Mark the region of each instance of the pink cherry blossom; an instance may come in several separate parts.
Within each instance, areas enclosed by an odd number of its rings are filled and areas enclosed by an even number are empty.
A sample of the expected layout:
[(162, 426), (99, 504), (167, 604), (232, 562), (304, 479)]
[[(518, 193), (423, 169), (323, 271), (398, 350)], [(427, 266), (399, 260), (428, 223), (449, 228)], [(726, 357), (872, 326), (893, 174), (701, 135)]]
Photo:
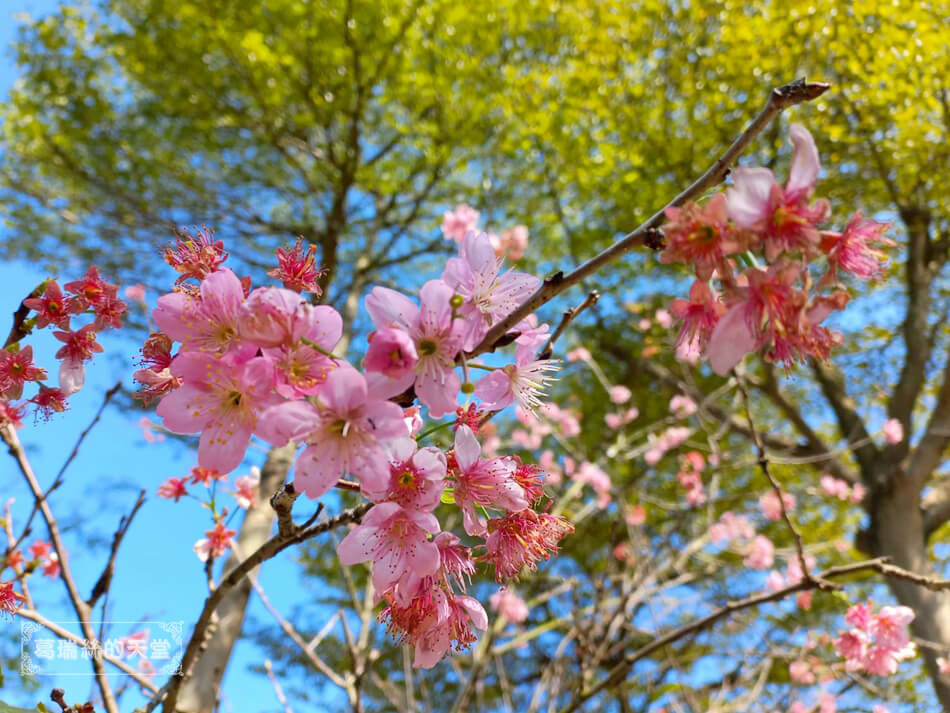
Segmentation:
[(789, 674), (792, 681), (805, 685), (812, 685), (815, 681), (815, 676), (807, 662), (800, 660), (795, 660), (789, 666)]
[(611, 386), (608, 392), (611, 401), (616, 404), (622, 404), (628, 401), (632, 396), (630, 389), (622, 385)]
[(466, 426), (460, 426), (456, 432), (454, 453), (457, 470), (454, 474), (454, 498), (463, 514), (463, 525), (468, 535), (483, 535), (486, 531), (487, 522), (478, 511), (477, 506), (499, 508), (511, 511), (518, 511), (530, 507), (523, 489), (514, 479), (516, 464), (511, 458), (497, 458), (486, 460), (480, 458), (480, 446), (473, 432)]
[(492, 518), (488, 524), (488, 536), (485, 542), (489, 562), (494, 565), (498, 582), (518, 576), (524, 568), (535, 570), (539, 562), (547, 559), (558, 550), (558, 543), (568, 534), (574, 531), (573, 527), (565, 518), (547, 513), (539, 513), (530, 509), (524, 509), (499, 518)]
[(467, 328), (464, 347), (469, 350), (475, 347), (494, 324), (512, 312), (530, 297), (542, 283), (536, 276), (514, 271), (501, 273), (501, 263), (496, 257), (487, 236), (483, 233), (469, 232), (462, 240), (458, 257), (448, 259), (441, 279), (466, 301), (458, 311), (464, 318)]
[(298, 238), (293, 247), (276, 248), (278, 267), (268, 271), (268, 275), (282, 281), (284, 288), (298, 292), (310, 292), (318, 297), (322, 294), (322, 290), (317, 281), (326, 271), (316, 267), (315, 251), (317, 246), (310, 244), (304, 252), (302, 239)]
[(25, 306), (36, 312), (36, 328), (43, 328), (52, 324), (64, 330), (69, 330), (70, 316), (72, 312), (69, 300), (64, 296), (58, 283), (54, 280), (50, 280), (46, 284), (43, 294), (39, 297), (29, 298), (22, 302)]
[(578, 347), (567, 352), (566, 359), (568, 362), (585, 361), (590, 362), (592, 359), (591, 353), (585, 347)]
[(188, 495), (186, 484), (186, 478), (179, 478), (171, 477), (161, 484), (158, 489), (158, 495), (163, 498), (172, 499), (177, 503), (181, 497)]
[(520, 623), (526, 620), (529, 612), (528, 608), (523, 599), (516, 594), (512, 589), (503, 586), (490, 596), (490, 604), (492, 609), (513, 623)]
[(447, 239), (453, 240), (457, 242), (461, 241), (468, 232), (473, 231), (477, 228), (479, 217), (479, 212), (465, 204), (458, 204), (453, 211), (446, 211), (443, 216), (443, 221), (441, 227), (442, 234)]
[(259, 435), (273, 445), (283, 445), (292, 440), (307, 444), (296, 460), (294, 486), (312, 498), (318, 498), (331, 489), (344, 473), (354, 474), (371, 489), (383, 488), (389, 477), (389, 460), (383, 447), (399, 439), (409, 437), (401, 408), (397, 404), (369, 396), (366, 379), (352, 367), (341, 365), (330, 373), (314, 404), (306, 401), (292, 401), (272, 406), (261, 418)]
[(244, 356), (254, 354), (255, 347), (244, 342), (240, 335), (239, 319), (244, 298), (244, 292), (241, 282), (232, 271), (223, 268), (205, 277), (197, 295), (189, 291), (177, 291), (159, 297), (152, 315), (157, 326), (171, 338), (182, 343), (183, 351), (201, 351), (219, 355), (232, 351)]
[(295, 311), (291, 338), (280, 346), (263, 350), (265, 355), (274, 360), (276, 376), (275, 390), (285, 398), (294, 399), (314, 395), (320, 391), (329, 374), (337, 366), (338, 361), (327, 355), (332, 353), (342, 335), (342, 318), (336, 310), (326, 305), (313, 306), (303, 303)]
[(367, 371), (378, 372), (393, 380), (401, 380), (414, 371), (419, 358), (414, 342), (406, 331), (390, 327), (382, 327), (370, 335), (369, 343), (364, 361), (364, 367)]
[(837, 699), (833, 694), (826, 692), (822, 692), (819, 696), (819, 713), (836, 713), (837, 709)]
[(754, 528), (746, 516), (742, 515), (737, 516), (732, 511), (725, 511), (721, 515), (718, 521), (709, 527), (709, 535), (712, 542), (719, 544), (736, 540), (751, 539), (754, 535)]
[(455, 411), (461, 383), (455, 368), (455, 359), (461, 348), (466, 327), (463, 320), (453, 318), (450, 302), (454, 292), (441, 280), (432, 280), (424, 284), (420, 293), (421, 306), (417, 306), (408, 298), (396, 291), (376, 286), (364, 302), (376, 328), (391, 327), (406, 331), (412, 340), (419, 358), (414, 370), (397, 379), (390, 379), (379, 373), (383, 381), (373, 382), (374, 392), (383, 398), (388, 398), (404, 391), (414, 384), (417, 396), (429, 409), (430, 416), (436, 418)]
[(697, 412), (698, 407), (694, 400), (687, 396), (679, 394), (673, 396), (669, 404), (669, 410), (677, 419), (685, 419)]
[(146, 302), (146, 290), (145, 285), (138, 283), (127, 287), (126, 287), (123, 293), (127, 299), (145, 304)]
[(757, 535), (752, 541), (749, 546), (747, 554), (744, 560), (745, 565), (753, 569), (769, 569), (774, 564), (774, 553), (775, 549), (773, 543), (766, 537), (762, 535)]
[(243, 362), (233, 355), (221, 357), (206, 353), (193, 352), (178, 354), (171, 367), (172, 374), (182, 379), (182, 386), (163, 397), (156, 410), (157, 415), (163, 418), (163, 427), (174, 433), (200, 433), (198, 456), (199, 465), (226, 473), (235, 469), (242, 461), (252, 434), (257, 427), (263, 410), (280, 400), (273, 388), (274, 376), (272, 361), (265, 357), (255, 357)]
[(799, 250), (809, 253), (817, 248), (820, 238), (816, 225), (825, 219), (829, 212), (828, 202), (822, 200), (810, 203), (810, 196), (820, 171), (820, 162), (813, 138), (805, 128), (793, 123), (788, 130), (795, 149), (788, 181), (783, 190), (769, 169), (740, 167), (733, 171), (734, 187), (725, 192), (729, 216), (739, 228), (755, 231), (763, 237), (767, 260), (773, 261), (781, 252)]
[(759, 498), (759, 504), (764, 516), (769, 520), (776, 521), (782, 518), (782, 503), (785, 505), (785, 509), (790, 511), (795, 508), (797, 500), (794, 495), (786, 492), (782, 492), (782, 502), (779, 501), (778, 495), (771, 489)]
[(373, 487), (370, 481), (363, 483), (362, 492), (372, 501), (378, 503), (385, 501), (395, 502), (410, 510), (431, 511), (438, 505), (441, 494), (445, 486), (446, 466), (446, 457), (439, 449), (432, 447), (418, 449), (415, 439), (405, 438), (394, 441), (388, 448), (389, 462), (389, 478), (381, 483), (381, 487)]
[(190, 278), (201, 280), (216, 271), (229, 255), (224, 249), (223, 241), (214, 241), (214, 232), (206, 228), (197, 229), (197, 235), (193, 235), (186, 229), (177, 230), (175, 247), (166, 247), (164, 251), (164, 260), (181, 275), (176, 281), (176, 285)]
[(882, 430), (885, 438), (885, 442), (890, 445), (894, 445), (899, 443), (903, 440), (904, 436), (903, 426), (899, 420), (894, 418), (886, 420)]
[(406, 509), (394, 502), (385, 502), (374, 506), (363, 518), (361, 524), (350, 531), (337, 547), (337, 553), (342, 564), (351, 565), (362, 562), (372, 561), (373, 584), (379, 592), (384, 592), (411, 573), (418, 577), (426, 577), (434, 574), (440, 567), (440, 555), (438, 546), (427, 538), (428, 533), (437, 534), (440, 530), (439, 521), (429, 512)]
[(447, 615), (432, 626), (423, 630), (417, 637), (415, 643), (413, 666), (417, 668), (431, 668), (442, 659), (453, 644), (458, 649), (465, 648), (476, 640), (471, 627), (485, 631), (488, 623), (487, 616), (481, 604), (475, 599), (466, 595), (454, 595), (445, 597), (448, 609)]
[(736, 240), (728, 223), (727, 199), (725, 194), (718, 193), (703, 206), (691, 202), (681, 207), (668, 207), (665, 211), (667, 221), (663, 228), (666, 246), (660, 257), (660, 261), (665, 264), (683, 262), (694, 267), (699, 280), (708, 281), (715, 271), (725, 267), (726, 254), (737, 251)]
[(233, 537), (237, 532), (229, 529), (222, 522), (218, 522), (214, 528), (205, 532), (206, 537), (198, 540), (193, 547), (195, 553), (201, 561), (206, 562), (209, 558), (213, 559), (219, 557), (233, 547)]
[(492, 410), (500, 410), (514, 402), (524, 409), (533, 410), (541, 406), (543, 391), (553, 379), (546, 374), (560, 369), (556, 360), (525, 360), (518, 359), (515, 364), (509, 364), (493, 371), (480, 379), (475, 386), (475, 395), (484, 402), (485, 407)]
[(257, 466), (252, 466), (248, 475), (242, 476), (236, 479), (234, 493), (238, 506), (246, 510), (251, 508), (255, 503), (257, 499), (258, 488), (260, 480), (260, 470)]
[(879, 248), (896, 246), (894, 241), (884, 237), (884, 233), (889, 229), (890, 225), (867, 219), (858, 211), (849, 220), (843, 233), (823, 232), (821, 236), (821, 248), (828, 258), (829, 271), (823, 280), (835, 280), (839, 269), (865, 281), (880, 277), (887, 255)]
[(624, 519), (628, 525), (636, 527), (642, 525), (646, 522), (646, 508), (641, 504), (635, 504), (626, 509)]

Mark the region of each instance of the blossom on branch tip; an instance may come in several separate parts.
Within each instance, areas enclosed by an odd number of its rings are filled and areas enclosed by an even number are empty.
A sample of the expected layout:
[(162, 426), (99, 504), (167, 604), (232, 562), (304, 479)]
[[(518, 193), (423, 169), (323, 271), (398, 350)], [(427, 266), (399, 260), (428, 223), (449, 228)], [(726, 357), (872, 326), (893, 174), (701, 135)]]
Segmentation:
[(247, 343), (240, 334), (239, 321), (245, 291), (233, 271), (223, 268), (212, 273), (203, 280), (197, 295), (187, 291), (174, 292), (160, 296), (152, 315), (157, 326), (173, 340), (181, 342), (183, 351), (204, 352), (219, 355), (231, 352), (244, 356), (252, 355), (256, 351), (256, 347)]
[(492, 609), (513, 623), (521, 623), (527, 619), (529, 612), (528, 608), (523, 599), (519, 596), (511, 589), (507, 587), (501, 587), (495, 593), (491, 595), (489, 600)]
[[(405, 331), (413, 342), (418, 358), (412, 372), (407, 372), (400, 378), (392, 379), (378, 372), (379, 380), (373, 382), (373, 390), (380, 398), (388, 398), (404, 391), (414, 385), (416, 394), (421, 402), (429, 408), (430, 416), (437, 418), (455, 411), (461, 382), (455, 370), (455, 359), (461, 349), (466, 327), (464, 321), (453, 317), (453, 309), (450, 303), (454, 293), (442, 280), (429, 280), (421, 289), (419, 306), (400, 293), (383, 287), (375, 287), (365, 301), (366, 308), (377, 328), (389, 327)], [(372, 378), (375, 374), (367, 367)]]
[(524, 490), (514, 479), (516, 464), (511, 458), (495, 458), (487, 460), (480, 458), (480, 446), (473, 432), (467, 426), (461, 426), (456, 430), (454, 454), (456, 468), (451, 473), (454, 479), (454, 499), (463, 513), (463, 525), (468, 535), (484, 535), (487, 525), (485, 518), (479, 513), (478, 508), (496, 507), (511, 511), (523, 510), (529, 506)]
[(33, 350), (31, 344), (18, 349), (14, 345), (12, 349), (0, 350), (0, 396), (7, 399), (17, 399), (22, 397), (24, 383), (43, 381), (47, 375), (46, 370), (36, 366), (33, 362)]
[(206, 537), (198, 540), (193, 547), (194, 552), (201, 561), (206, 562), (209, 558), (212, 559), (219, 557), (233, 547), (233, 537), (237, 531), (228, 529), (222, 522), (217, 522), (214, 528), (205, 532)]
[(158, 495), (163, 498), (172, 499), (177, 502), (183, 497), (188, 495), (186, 484), (186, 478), (180, 478), (170, 477), (158, 487)]
[(68, 331), (71, 313), (69, 301), (63, 294), (58, 283), (54, 279), (47, 282), (42, 296), (24, 300), (23, 304), (36, 312), (36, 327), (41, 328), (51, 324)]
[(561, 539), (574, 531), (574, 527), (563, 517), (546, 513), (539, 513), (530, 509), (524, 509), (499, 518), (494, 518), (488, 521), (488, 536), (486, 540), (486, 548), (489, 562), (494, 566), (497, 582), (517, 577), (523, 569), (536, 570), (539, 562), (547, 559), (558, 551), (558, 545)]
[(389, 478), (379, 483), (367, 482), (363, 484), (362, 491), (367, 498), (377, 503), (385, 501), (395, 502), (410, 510), (430, 512), (438, 505), (441, 494), (445, 486), (444, 480), (446, 476), (446, 459), (441, 450), (433, 447), (418, 448), (415, 438), (401, 438), (391, 443), (388, 448), (389, 462)]
[(20, 607), (23, 602), (26, 598), (13, 590), (14, 581), (0, 582), (0, 611), (12, 614), (16, 612)]

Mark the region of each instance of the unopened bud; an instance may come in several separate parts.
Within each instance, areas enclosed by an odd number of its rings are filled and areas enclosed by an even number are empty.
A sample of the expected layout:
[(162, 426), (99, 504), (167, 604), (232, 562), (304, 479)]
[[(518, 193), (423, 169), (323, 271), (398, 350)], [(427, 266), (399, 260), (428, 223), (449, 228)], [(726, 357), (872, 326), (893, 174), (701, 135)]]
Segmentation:
[(461, 384), (461, 392), (465, 394), (473, 394), (475, 387), (471, 382), (465, 382)]
[(458, 294), (454, 294), (450, 299), (450, 306), (454, 309), (458, 309), (463, 305), (465, 301), (463, 297)]

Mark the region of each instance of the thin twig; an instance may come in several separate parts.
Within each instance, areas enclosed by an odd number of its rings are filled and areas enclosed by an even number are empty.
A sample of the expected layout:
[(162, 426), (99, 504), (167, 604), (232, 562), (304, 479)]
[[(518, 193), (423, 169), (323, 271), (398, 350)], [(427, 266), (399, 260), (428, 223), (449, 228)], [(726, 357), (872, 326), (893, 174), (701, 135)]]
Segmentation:
[[(771, 472), (769, 460), (762, 440), (752, 416), (749, 397), (743, 378), (734, 371), (738, 390), (742, 397), (750, 433), (757, 452), (757, 461), (759, 466), (768, 480), (777, 498), (782, 518), (792, 535), (803, 577), (810, 580), (813, 576), (807, 564), (802, 535), (791, 518), (785, 503), (783, 489), (778, 481)], [(819, 581), (818, 586), (824, 589), (826, 584)]]
[(284, 692), (279, 682), (274, 674), (272, 665), (270, 660), (266, 659), (264, 663), (265, 671), (270, 681), (275, 693), (275, 695), (286, 713), (293, 713), (293, 711)]
[(142, 489), (139, 494), (129, 514), (121, 518), (113, 538), (109, 558), (86, 603), (90, 609), (94, 608), (99, 599), (108, 592), (114, 572), (115, 561), (122, 541), (127, 532), (132, 520), (144, 503), (146, 491)]
[(584, 301), (575, 307), (567, 310), (563, 313), (562, 318), (558, 326), (553, 333), (538, 355), (537, 359), (548, 359), (552, 357), (554, 344), (560, 336), (564, 333), (571, 322), (575, 319), (586, 309), (596, 304), (599, 299), (600, 295), (597, 290), (592, 290), (584, 300)]
[(28, 536), (33, 518), (38, 510), (41, 502), (45, 501), (53, 491), (62, 486), (66, 470), (78, 454), (81, 446), (87, 436), (99, 421), (105, 409), (115, 395), (121, 389), (122, 383), (118, 382), (105, 393), (103, 399), (92, 420), (80, 434), (69, 455), (58, 472), (52, 483), (40, 497), (35, 499), (31, 511), (26, 520), (21, 534), (17, 542), (17, 546)]
[(712, 187), (724, 181), (732, 165), (745, 149), (778, 114), (787, 108), (819, 97), (829, 89), (831, 85), (798, 79), (771, 91), (764, 107), (749, 125), (708, 169), (705, 173), (642, 224), (596, 256), (565, 275), (561, 271), (546, 279), (538, 290), (518, 308), (494, 325), (470, 354), (474, 355), (492, 350), (509, 329), (560, 293), (581, 282), (607, 264), (646, 244), (655, 249), (661, 246), (659, 231), (667, 207), (679, 206), (699, 196)]

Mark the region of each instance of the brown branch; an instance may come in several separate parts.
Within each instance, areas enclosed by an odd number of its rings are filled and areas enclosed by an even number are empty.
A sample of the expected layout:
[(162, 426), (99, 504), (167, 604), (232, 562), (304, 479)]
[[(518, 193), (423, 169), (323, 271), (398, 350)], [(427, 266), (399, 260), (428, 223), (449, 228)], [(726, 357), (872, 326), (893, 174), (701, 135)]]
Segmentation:
[(849, 442), (858, 441), (861, 445), (852, 449), (865, 478), (874, 472), (879, 456), (878, 450), (871, 439), (866, 427), (857, 410), (857, 406), (846, 390), (844, 376), (839, 370), (830, 364), (812, 360), (813, 372), (824, 396), (835, 414), (841, 434)]
[(49, 495), (63, 484), (63, 478), (67, 469), (78, 454), (81, 446), (87, 436), (98, 422), (107, 405), (121, 388), (122, 382), (118, 382), (105, 393), (103, 400), (92, 420), (81, 433), (68, 457), (58, 472), (53, 482), (39, 498), (35, 498), (31, 511), (27, 518), (22, 532), (16, 543), (17, 546), (29, 535), (32, 520), (39, 509), (41, 503), (45, 502)]
[[(67, 552), (63, 544), (57, 521), (33, 472), (31, 466), (13, 425), (0, 428), (0, 436), (16, 461), (46, 524), (53, 547), (57, 555), (60, 566), (59, 576), (67, 590), (68, 596), (79, 621), (85, 638), (91, 641), (96, 638), (94, 629), (89, 621), (90, 609), (79, 593), (69, 565)], [(119, 709), (108, 679), (106, 670), (101, 660), (93, 656), (91, 660), (96, 680), (107, 713), (118, 713)]]
[(644, 244), (655, 249), (663, 242), (657, 240), (666, 208), (681, 205), (699, 196), (710, 188), (724, 181), (732, 165), (745, 149), (777, 115), (787, 108), (819, 97), (829, 89), (831, 85), (799, 79), (771, 91), (764, 107), (749, 125), (708, 169), (705, 173), (642, 224), (596, 256), (566, 275), (560, 272), (546, 279), (534, 295), (513, 312), (493, 326), (470, 354), (475, 355), (491, 350), (497, 341), (514, 325), (562, 292), (579, 283), (607, 264), (616, 260)]
[(199, 655), (201, 646), (215, 610), (227, 592), (237, 586), (249, 572), (266, 560), (271, 558), (288, 547), (329, 531), (341, 525), (358, 521), (372, 507), (372, 503), (365, 503), (345, 511), (312, 526), (309, 521), (295, 528), (292, 532), (283, 534), (279, 533), (266, 542), (226, 575), (215, 590), (210, 593), (199, 616), (181, 661), (180, 672), (173, 675), (169, 682), (167, 694), (164, 701), (164, 709), (169, 713), (175, 713), (179, 689), (189, 675), (192, 667)]
[(139, 494), (129, 514), (121, 518), (113, 538), (109, 558), (86, 603), (90, 610), (94, 607), (100, 598), (108, 592), (114, 572), (115, 560), (122, 541), (133, 519), (145, 501), (146, 490), (142, 489)]
[(4, 349), (24, 338), (31, 333), (32, 328), (27, 326), (26, 323), (30, 308), (25, 305), (25, 300), (33, 298), (40, 297), (43, 293), (47, 284), (46, 280), (34, 288), (13, 313), (13, 319), (11, 328), (3, 346)]
[[(948, 355), (940, 388), (924, 434), (910, 459), (908, 474), (921, 488), (943, 459), (944, 453), (950, 440), (950, 355)], [(905, 437), (901, 442), (890, 447), (904, 453), (909, 447), (910, 431), (905, 428)]]
[(556, 341), (566, 330), (570, 323), (580, 315), (583, 311), (597, 303), (601, 294), (596, 290), (592, 290), (585, 299), (585, 300), (575, 307), (567, 310), (563, 313), (562, 318), (558, 326), (553, 333), (538, 355), (537, 359), (550, 359), (553, 353), (553, 348)]
[(887, 558), (883, 557), (829, 568), (819, 573), (811, 580), (805, 579), (775, 591), (751, 596), (744, 599), (729, 603), (705, 616), (683, 625), (655, 639), (648, 644), (628, 654), (608, 673), (607, 677), (589, 689), (580, 693), (572, 702), (562, 708), (560, 713), (572, 713), (591, 698), (607, 688), (619, 684), (636, 662), (686, 636), (703, 630), (736, 612), (770, 602), (782, 600), (791, 594), (820, 588), (819, 582), (835, 579), (860, 572), (873, 571), (885, 576), (909, 581), (933, 591), (950, 591), (950, 580), (925, 577), (889, 564)]

